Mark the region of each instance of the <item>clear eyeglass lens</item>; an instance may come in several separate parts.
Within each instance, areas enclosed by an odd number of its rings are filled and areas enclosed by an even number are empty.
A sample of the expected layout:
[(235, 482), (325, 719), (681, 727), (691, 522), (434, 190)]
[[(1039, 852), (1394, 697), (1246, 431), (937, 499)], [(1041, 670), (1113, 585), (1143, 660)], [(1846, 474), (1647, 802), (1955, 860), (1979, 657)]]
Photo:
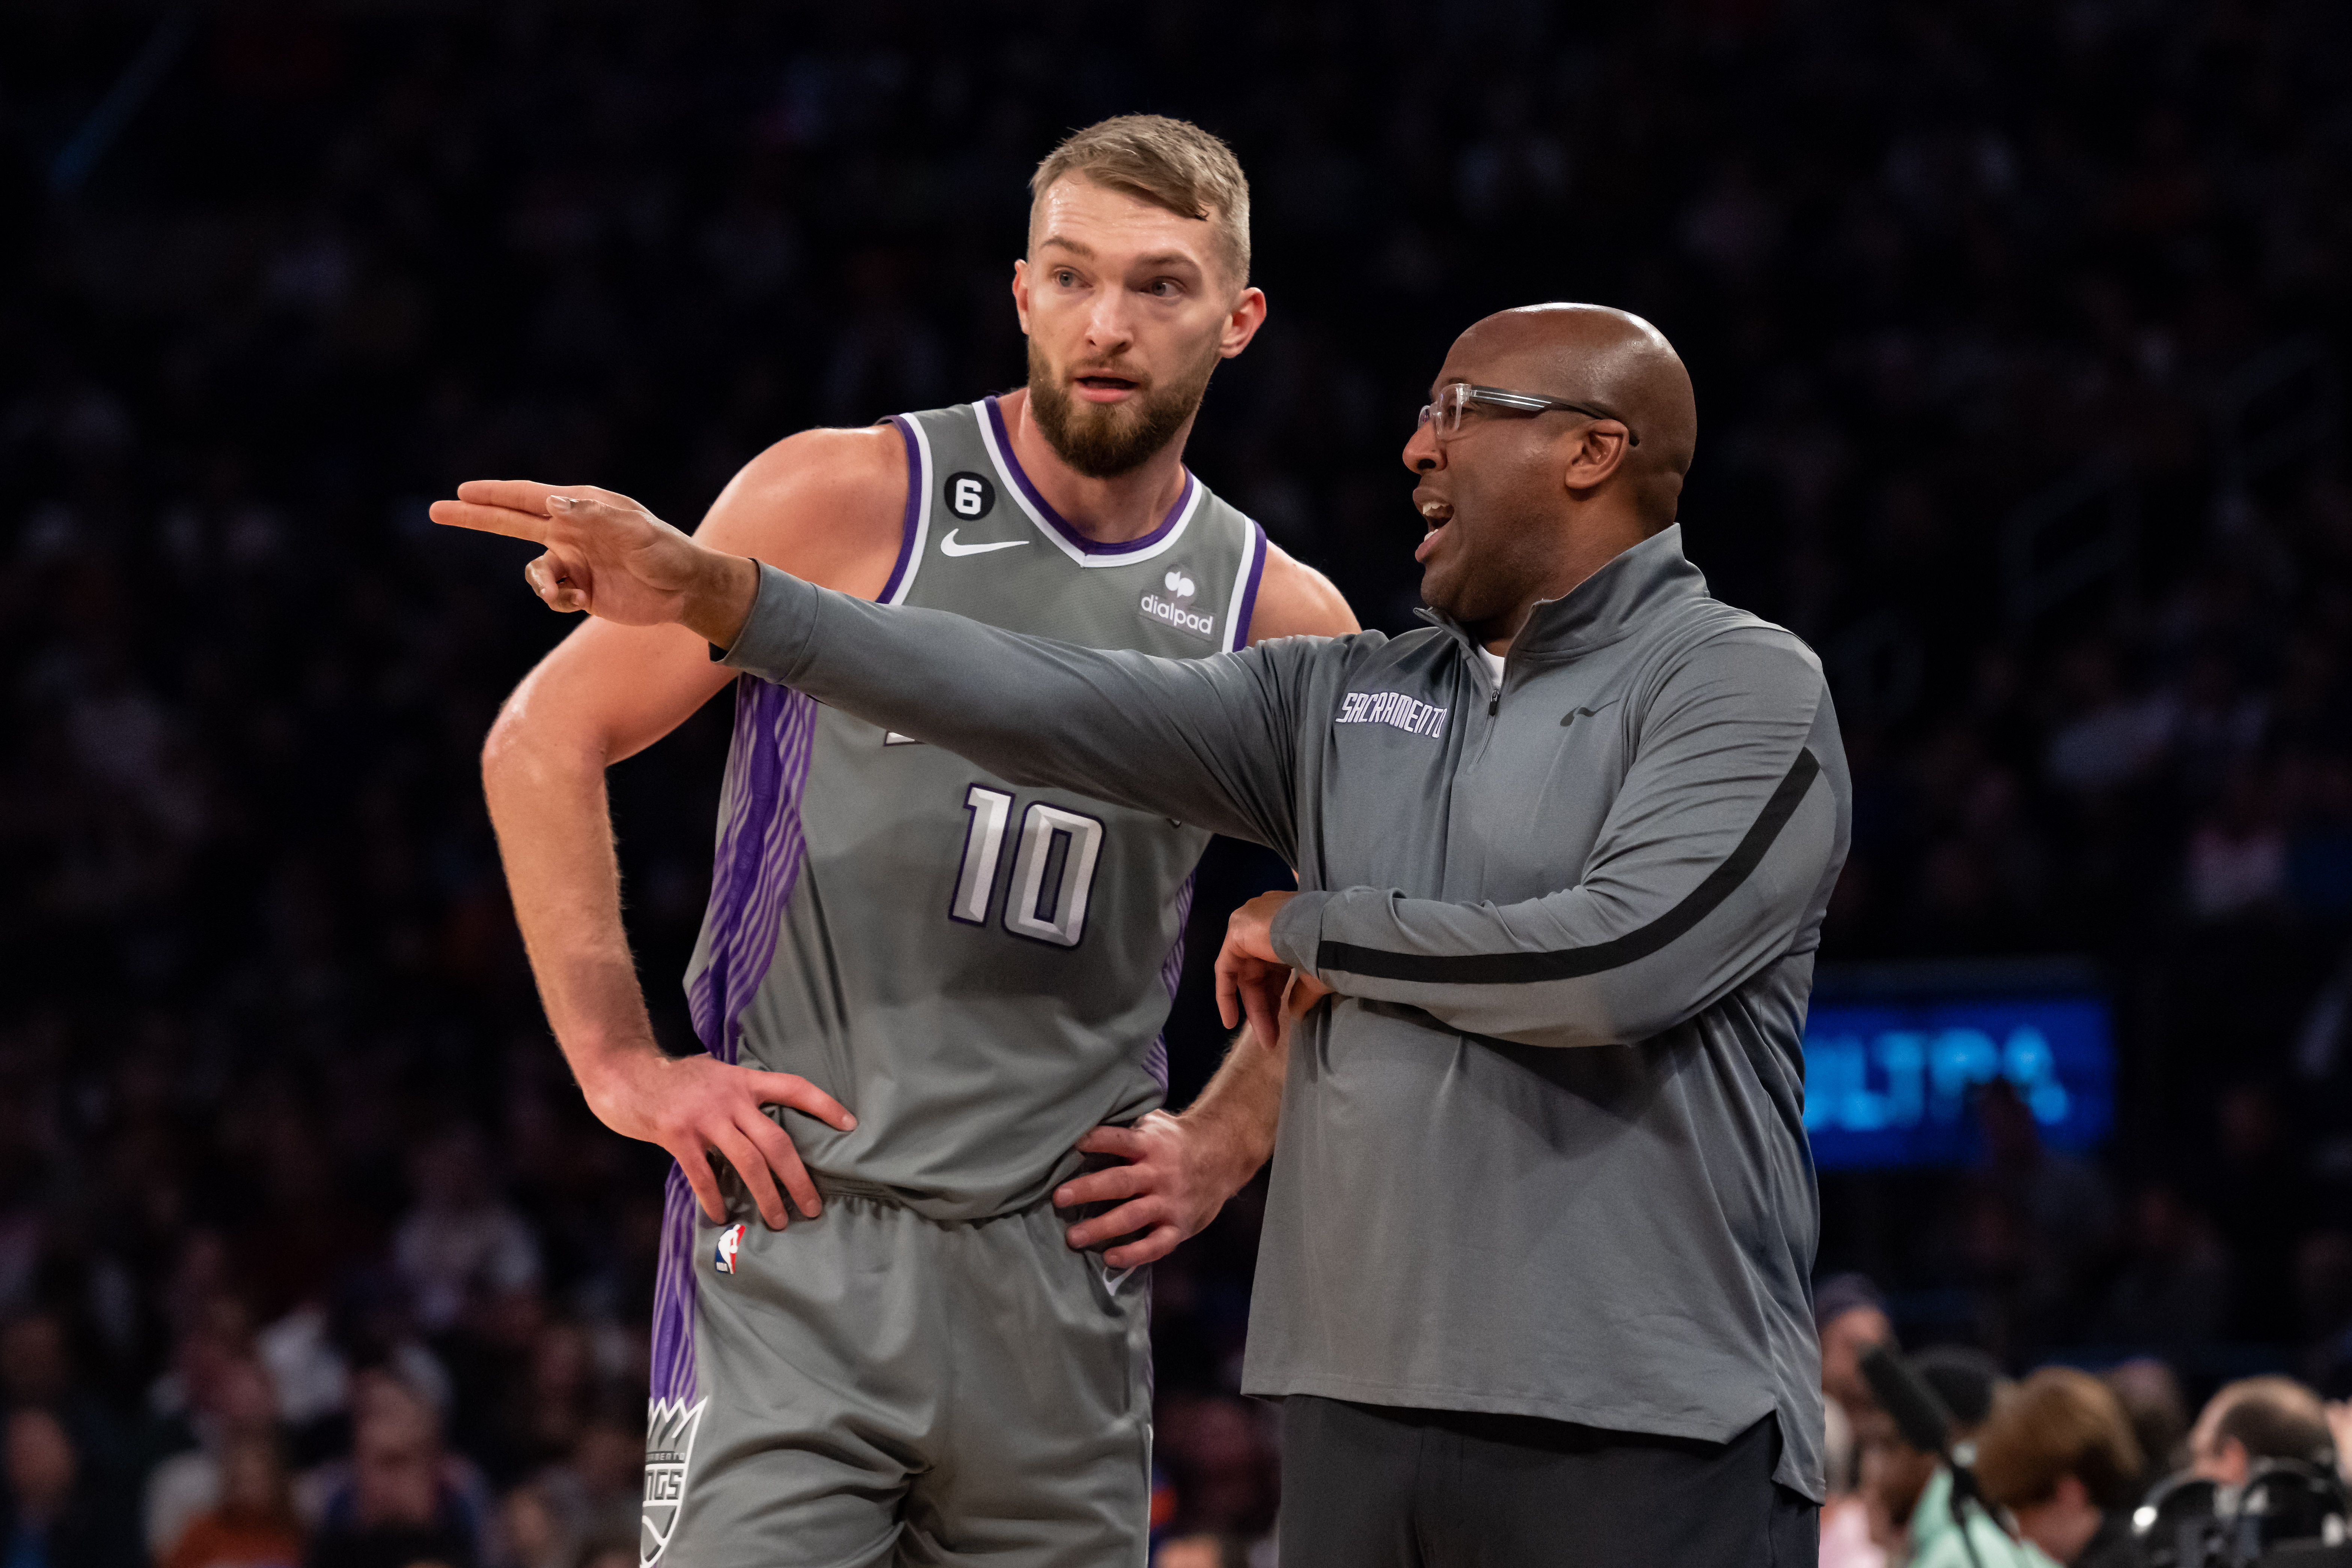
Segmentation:
[(1433, 402), (1421, 409), (1419, 424), (1432, 426), (1433, 436), (1441, 441), (1459, 432), (1465, 401), (1466, 386), (1454, 383), (1442, 389)]

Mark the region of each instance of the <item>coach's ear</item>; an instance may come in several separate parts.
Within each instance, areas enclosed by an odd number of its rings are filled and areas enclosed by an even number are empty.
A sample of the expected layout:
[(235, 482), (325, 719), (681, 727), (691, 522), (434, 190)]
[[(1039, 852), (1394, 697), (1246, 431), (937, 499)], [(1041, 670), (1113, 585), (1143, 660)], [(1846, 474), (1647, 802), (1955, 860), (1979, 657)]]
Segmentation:
[(1563, 484), (1570, 492), (1589, 492), (1606, 483), (1623, 468), (1630, 447), (1630, 428), (1621, 421), (1612, 418), (1598, 419), (1562, 437), (1567, 446)]

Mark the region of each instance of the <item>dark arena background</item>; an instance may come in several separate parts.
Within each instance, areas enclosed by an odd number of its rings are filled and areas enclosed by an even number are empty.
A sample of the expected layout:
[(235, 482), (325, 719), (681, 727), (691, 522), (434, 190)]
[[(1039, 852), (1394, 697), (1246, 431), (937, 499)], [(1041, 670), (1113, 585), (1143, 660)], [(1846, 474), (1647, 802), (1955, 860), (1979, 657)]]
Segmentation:
[[(912, 5), (14, 4), (0, 9), (0, 1394), (12, 1564), (215, 1563), (183, 1531), (218, 1498), (226, 1433), (270, 1431), (300, 1530), (328, 1529), (355, 1484), (355, 1412), (423, 1407), (415, 1444), (464, 1525), (465, 1568), (604, 1568), (635, 1551), (649, 1305), (665, 1156), (593, 1121), (548, 1035), (513, 927), (478, 786), (478, 751), (500, 698), (565, 629), (519, 583), (525, 550), (432, 528), (425, 507), (469, 476), (601, 483), (690, 524), (738, 466), (788, 432), (966, 399), (1024, 376), (1009, 286), (1034, 163), (1067, 129), (1135, 109), (1190, 117), (1230, 141), (1252, 177), (1265, 332), (1211, 387), (1189, 462), (1389, 631), (1414, 624), (1416, 519), (1398, 454), (1452, 335), (1491, 309), (1551, 298), (1618, 303), (1659, 323), (1692, 368), (1703, 432), (1681, 517), (1716, 594), (1797, 630), (1831, 670), (1855, 783), (1854, 844), (1829, 921), (1807, 1057), (1823, 1215), (1817, 1278), (1866, 1274), (1906, 1345), (1973, 1345), (2014, 1376), (2051, 1362), (2130, 1373), (2152, 1443), (2200, 1400), (2226, 1379), (2269, 1371), (2352, 1394), (2352, 500), (2343, 464), (2352, 300), (2352, 11), (2328, 2), (1747, 0), (1605, 7), (1466, 0), (1125, 8)], [(1237, 1394), (1259, 1187), (1155, 1272), (1160, 1523), (1240, 1559), (1271, 1523), (1278, 1456), (1265, 1409)], [(677, 984), (704, 905), (726, 701), (612, 776), (632, 932), (666, 1043), (693, 1049)], [(1264, 852), (1220, 843), (1203, 872), (1171, 1045), (1181, 1106), (1223, 1051), (1205, 967), (1233, 905), (1288, 878)], [(373, 1563), (330, 1530), (311, 1560)]]

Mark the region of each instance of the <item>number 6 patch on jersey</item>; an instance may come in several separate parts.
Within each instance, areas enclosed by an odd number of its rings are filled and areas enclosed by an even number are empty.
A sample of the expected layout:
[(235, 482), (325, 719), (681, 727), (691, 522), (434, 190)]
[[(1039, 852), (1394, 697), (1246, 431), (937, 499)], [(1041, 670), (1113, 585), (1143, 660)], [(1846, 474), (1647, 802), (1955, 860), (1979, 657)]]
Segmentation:
[(969, 471), (960, 471), (948, 476), (944, 488), (944, 500), (952, 515), (966, 521), (977, 521), (989, 515), (995, 502), (995, 487), (987, 477)]

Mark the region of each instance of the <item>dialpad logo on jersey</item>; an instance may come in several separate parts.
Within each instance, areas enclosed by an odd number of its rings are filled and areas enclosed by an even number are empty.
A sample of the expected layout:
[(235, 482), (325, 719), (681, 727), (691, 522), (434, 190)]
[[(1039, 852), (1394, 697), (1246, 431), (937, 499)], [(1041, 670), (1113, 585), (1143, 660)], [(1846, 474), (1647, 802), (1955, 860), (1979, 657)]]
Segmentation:
[(739, 1222), (730, 1226), (719, 1234), (716, 1245), (714, 1265), (716, 1271), (724, 1274), (734, 1274), (745, 1228), (744, 1223)]
[(985, 476), (968, 471), (959, 471), (947, 477), (943, 492), (945, 503), (953, 516), (965, 521), (977, 521), (989, 515), (996, 500), (994, 485)]
[(1349, 692), (1344, 696), (1335, 723), (1384, 723), (1411, 734), (1440, 738), (1449, 710), (1427, 704), (1397, 691), (1376, 692)]
[(650, 1568), (661, 1559), (672, 1539), (682, 1509), (692, 1448), (709, 1402), (708, 1395), (689, 1407), (682, 1401), (650, 1401), (640, 1542), (640, 1568)]
[(1178, 565), (1166, 570), (1157, 584), (1144, 591), (1139, 605), (1139, 614), (1147, 620), (1172, 627), (1212, 642), (1215, 641), (1215, 614), (1203, 614), (1193, 607), (1199, 586), (1189, 568)]

